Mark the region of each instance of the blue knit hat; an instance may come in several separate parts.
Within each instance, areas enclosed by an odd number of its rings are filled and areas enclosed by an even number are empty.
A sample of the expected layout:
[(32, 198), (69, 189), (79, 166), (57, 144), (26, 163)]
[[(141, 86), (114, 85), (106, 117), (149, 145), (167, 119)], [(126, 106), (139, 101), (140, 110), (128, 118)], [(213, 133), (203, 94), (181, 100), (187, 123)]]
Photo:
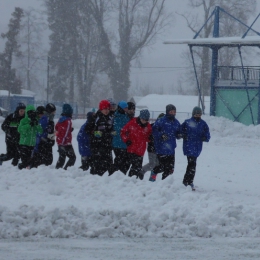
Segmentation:
[(73, 113), (73, 107), (72, 109), (71, 105), (67, 104), (64, 104), (62, 109), (62, 113), (63, 115), (71, 117)]
[(120, 107), (123, 109), (128, 108), (128, 106), (127, 102), (122, 100), (122, 101), (119, 102), (118, 105)]
[(202, 114), (202, 109), (199, 107), (197, 106), (193, 108), (192, 114), (193, 116), (197, 114), (201, 114), (200, 115)]
[(88, 112), (87, 115), (87, 119), (89, 122), (92, 118), (94, 114), (94, 112)]
[(150, 112), (146, 109), (142, 110), (140, 112), (139, 118), (144, 120), (149, 121), (150, 117)]

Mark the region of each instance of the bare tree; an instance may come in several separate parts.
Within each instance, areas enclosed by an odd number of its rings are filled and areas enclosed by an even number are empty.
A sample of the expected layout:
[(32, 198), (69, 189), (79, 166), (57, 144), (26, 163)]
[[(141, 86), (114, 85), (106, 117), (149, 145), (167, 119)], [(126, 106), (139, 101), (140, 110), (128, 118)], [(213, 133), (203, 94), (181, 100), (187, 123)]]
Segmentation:
[[(36, 91), (36, 89), (40, 82), (39, 78), (40, 74), (39, 71), (43, 65), (43, 60), (45, 52), (43, 49), (42, 36), (44, 31), (47, 27), (41, 15), (37, 10), (31, 8), (24, 11), (24, 15), (21, 26), (21, 30), (19, 38), (19, 42), (21, 46), (21, 55), (19, 58), (18, 63), (20, 67), (19, 70), (26, 80), (25, 79), (27, 89)], [(31, 86), (33, 82), (33, 87)]]
[[(118, 100), (127, 99), (130, 82), (129, 76), (131, 67), (131, 61), (137, 58), (145, 47), (153, 43), (156, 36), (166, 25), (169, 17), (164, 14), (164, 6), (165, 0), (114, 0), (110, 1), (102, 0), (89, 0), (88, 4), (92, 14), (96, 22), (100, 37), (104, 62), (104, 68), (110, 80), (110, 84), (114, 94), (114, 98)], [(113, 24), (113, 33), (107, 27), (112, 24)], [(118, 18), (118, 23), (113, 23), (114, 19), (116, 15)]]
[[(189, 6), (192, 11), (190, 13), (182, 14), (180, 15), (186, 20), (188, 28), (196, 34), (200, 28), (209, 18), (212, 12), (216, 6), (220, 6), (225, 10), (245, 23), (247, 22), (250, 16), (254, 14), (256, 7), (256, 0), (239, 0), (241, 1), (233, 0), (189, 0)], [(209, 48), (205, 47), (194, 49), (195, 56), (198, 67), (202, 95), (209, 95), (210, 91), (210, 76), (211, 60)], [(223, 12), (221, 13), (220, 20), (220, 34), (222, 37), (227, 36), (241, 36), (247, 28)], [(236, 56), (233, 50), (226, 48), (222, 48), (219, 57), (219, 64), (229, 66), (236, 62)], [(204, 27), (199, 37), (208, 38), (212, 32), (214, 23), (212, 18)], [(191, 65), (191, 62), (186, 53), (183, 56), (187, 63)], [(195, 12), (202, 12), (203, 15), (196, 14)]]

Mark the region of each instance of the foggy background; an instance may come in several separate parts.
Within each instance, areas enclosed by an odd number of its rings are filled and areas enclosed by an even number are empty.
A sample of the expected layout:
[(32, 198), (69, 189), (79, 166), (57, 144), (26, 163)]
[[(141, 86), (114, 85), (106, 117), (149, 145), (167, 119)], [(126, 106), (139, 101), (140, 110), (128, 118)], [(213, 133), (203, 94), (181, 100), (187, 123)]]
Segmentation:
[[(193, 84), (185, 80), (190, 74), (187, 65), (181, 57), (184, 51), (188, 50), (188, 45), (164, 45), (162, 41), (169, 39), (178, 39), (193, 38), (194, 34), (187, 26), (185, 19), (179, 15), (191, 11), (187, 6), (189, 0), (166, 0), (166, 10), (173, 13), (174, 17), (174, 22), (167, 31), (157, 37), (155, 45), (145, 48), (138, 62), (132, 62), (131, 73), (130, 75), (131, 85), (129, 92), (129, 97), (134, 96), (142, 96), (149, 93), (168, 94), (185, 94), (186, 89), (190, 90), (193, 89), (196, 93), (195, 77)], [(7, 26), (15, 7), (20, 7), (24, 9), (32, 8), (43, 11), (46, 9), (43, 4), (42, 0), (0, 0), (0, 33), (6, 32), (8, 28)], [(32, 90), (36, 92), (38, 98), (46, 97), (47, 75), (47, 60), (42, 59), (39, 71), (40, 79), (36, 87)], [(43, 39), (43, 46), (47, 56), (50, 31), (46, 28)], [(253, 21), (259, 12), (260, 8), (260, 4), (257, 0), (257, 9), (255, 14), (250, 17), (248, 25)], [(0, 51), (3, 51), (5, 40), (0, 38)], [(251, 58), (252, 62), (259, 66), (259, 58), (254, 55), (254, 62)], [(93, 102), (97, 102), (97, 98), (107, 98), (105, 95), (112, 95), (105, 92), (103, 97), (96, 98)], [(259, 20), (253, 28), (257, 30), (260, 26)], [(26, 86), (21, 87), (26, 89)], [(47, 19), (45, 21), (47, 26)]]

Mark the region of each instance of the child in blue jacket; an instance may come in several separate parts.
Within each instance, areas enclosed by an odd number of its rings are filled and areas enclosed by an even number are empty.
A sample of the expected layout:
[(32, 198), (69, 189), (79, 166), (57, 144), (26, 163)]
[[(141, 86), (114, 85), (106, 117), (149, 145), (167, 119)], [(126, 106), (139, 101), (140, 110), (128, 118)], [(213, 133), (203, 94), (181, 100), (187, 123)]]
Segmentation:
[(85, 128), (88, 123), (92, 118), (94, 114), (93, 112), (88, 112), (87, 115), (87, 121), (81, 127), (77, 136), (78, 146), (79, 152), (81, 156), (81, 159), (82, 165), (79, 167), (84, 170), (82, 171), (87, 171), (91, 165), (91, 155), (90, 142), (90, 138), (89, 134), (86, 133)]
[(186, 157), (187, 155), (188, 164), (186, 170), (186, 172), (184, 176), (183, 183), (186, 186), (191, 185), (192, 190), (196, 190), (193, 183), (195, 175), (196, 167), (196, 162), (202, 150), (203, 142), (208, 142), (210, 139), (210, 135), (209, 128), (206, 122), (201, 119), (202, 111), (200, 107), (194, 107), (191, 118), (184, 121), (184, 122), (181, 126), (182, 135), (183, 139), (183, 152)]

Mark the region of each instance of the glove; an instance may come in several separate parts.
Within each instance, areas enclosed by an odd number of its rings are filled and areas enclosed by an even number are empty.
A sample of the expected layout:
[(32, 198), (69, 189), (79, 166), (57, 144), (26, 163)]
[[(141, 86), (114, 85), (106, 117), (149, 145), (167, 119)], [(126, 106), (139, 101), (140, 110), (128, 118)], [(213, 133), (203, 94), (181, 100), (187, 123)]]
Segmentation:
[(177, 137), (177, 139), (179, 139), (183, 138), (182, 134), (178, 134)]
[(38, 125), (38, 120), (32, 120), (30, 123), (30, 124), (32, 127)]
[(127, 141), (126, 142), (127, 147), (131, 145), (133, 143), (129, 140)]
[(150, 147), (150, 152), (155, 153), (155, 147), (153, 146)]
[(47, 138), (51, 140), (55, 140), (55, 134), (53, 133), (54, 134), (49, 134), (48, 133)]
[(160, 137), (165, 141), (167, 141), (169, 139), (167, 135), (165, 134), (164, 134)]
[(101, 138), (102, 136), (102, 132), (100, 131), (94, 131), (94, 136), (98, 138)]
[(116, 136), (117, 132), (115, 131), (113, 131), (112, 130), (111, 135)]
[(71, 132), (73, 132), (74, 128), (72, 126)]
[(201, 140), (203, 142), (204, 142), (208, 139), (206, 137), (202, 137)]

